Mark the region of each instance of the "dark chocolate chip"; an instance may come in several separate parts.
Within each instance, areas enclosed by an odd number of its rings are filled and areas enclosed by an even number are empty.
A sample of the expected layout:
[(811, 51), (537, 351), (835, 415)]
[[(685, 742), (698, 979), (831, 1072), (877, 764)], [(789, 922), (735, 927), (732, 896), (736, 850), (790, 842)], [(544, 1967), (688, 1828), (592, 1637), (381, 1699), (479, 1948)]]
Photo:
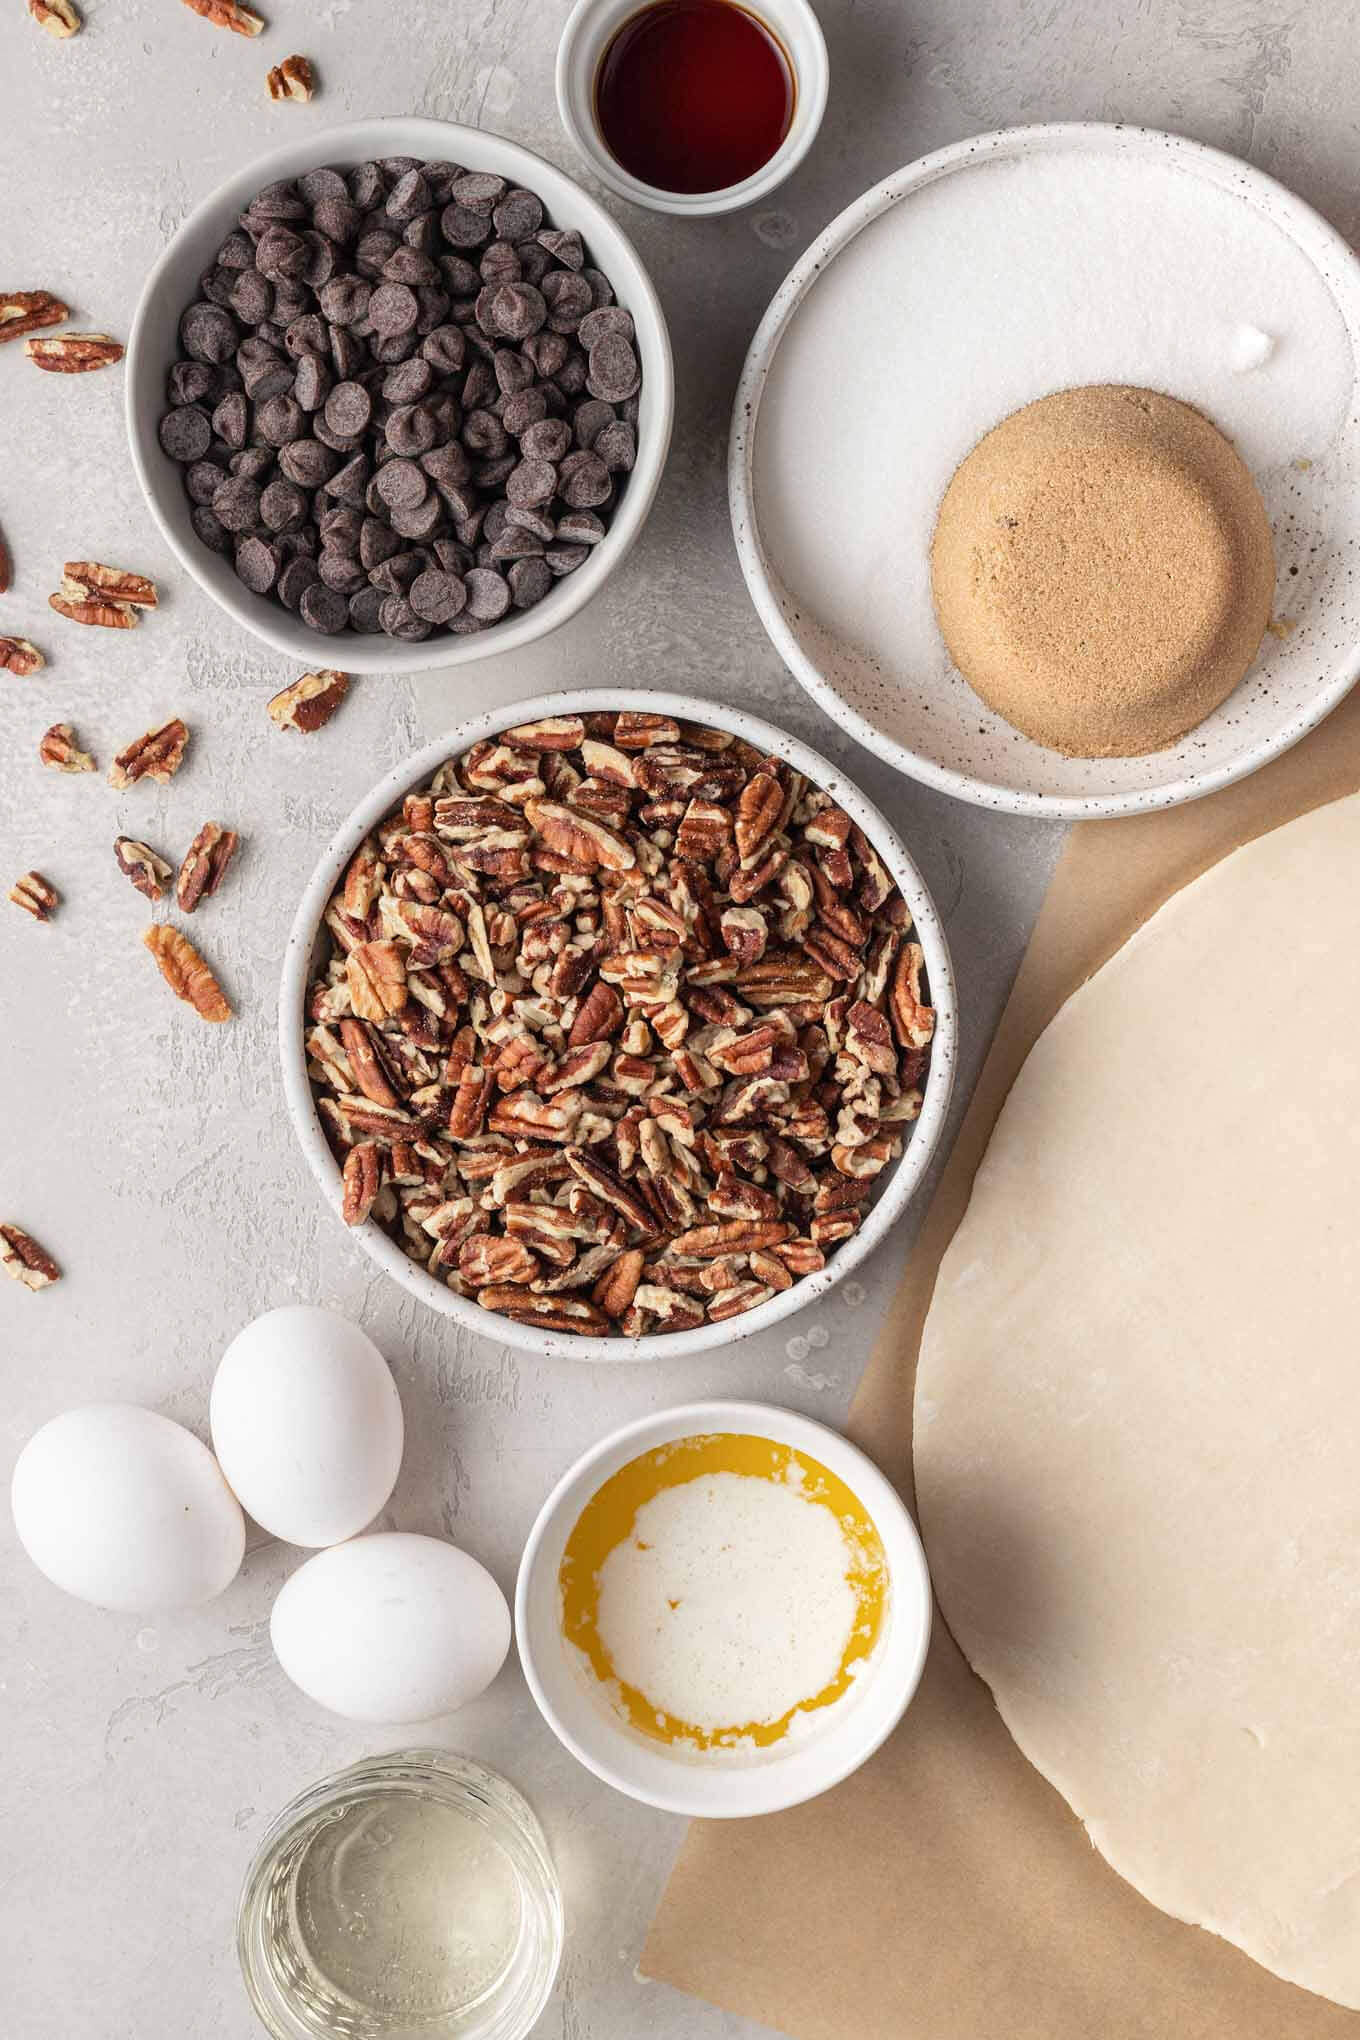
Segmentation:
[(206, 361), (182, 360), (174, 363), (167, 376), (167, 395), (171, 405), (185, 405), (197, 403), (213, 395), (216, 390), (216, 372)]
[(450, 248), (457, 250), (477, 249), (485, 245), (493, 236), (493, 228), (489, 213), (475, 210), (464, 204), (456, 202), (446, 206), (440, 216), (440, 226), (444, 239)]
[(592, 546), (602, 541), (606, 531), (605, 523), (591, 510), (574, 510), (568, 512), (558, 520), (556, 536), (563, 544)]
[(506, 431), (513, 436), (519, 437), (547, 418), (547, 397), (540, 387), (530, 387), (507, 397), (502, 413), (502, 422)]
[(396, 221), (404, 223), (429, 210), (432, 203), (431, 192), (419, 167), (411, 167), (398, 177), (388, 195), (385, 209), (389, 217)]
[(640, 369), (637, 357), (630, 340), (620, 332), (608, 332), (590, 348), (587, 387), (593, 396), (612, 403), (620, 402), (634, 394), (640, 385)]
[(216, 517), (229, 532), (249, 532), (259, 521), (261, 490), (257, 483), (242, 476), (234, 475), (224, 479), (214, 494), (211, 507)]
[(520, 187), (508, 191), (493, 207), (492, 219), (497, 235), (507, 241), (516, 242), (528, 239), (537, 233), (544, 221), (544, 210), (541, 200), (533, 193)]
[(586, 509), (607, 502), (612, 494), (612, 483), (605, 462), (592, 451), (580, 450), (567, 455), (558, 470), (560, 494), (571, 509)]
[(558, 463), (571, 447), (571, 432), (564, 419), (544, 417), (528, 425), (520, 435), (521, 452), (523, 456)]
[(308, 510), (308, 497), (302, 488), (285, 478), (279, 477), (270, 482), (260, 494), (260, 520), (274, 533), (292, 532), (303, 524)]
[(324, 545), (318, 556), (317, 565), (320, 578), (328, 588), (350, 595), (366, 583), (366, 573), (356, 555), (343, 552), (333, 546)]
[(506, 241), (494, 240), (483, 250), (479, 260), (479, 275), (484, 286), (519, 281), (523, 273), (521, 260), (514, 246)]
[(388, 370), (380, 386), (383, 399), (394, 405), (414, 404), (427, 395), (434, 383), (434, 370), (427, 359), (417, 357), (397, 365)]
[(232, 270), (246, 269), (254, 266), (254, 245), (249, 236), (242, 231), (238, 230), (229, 235), (219, 248), (215, 259), (217, 268)]
[(429, 478), (413, 459), (398, 458), (388, 462), (380, 469), (376, 478), (376, 489), (383, 502), (392, 510), (410, 510), (424, 502), (429, 490)]
[(214, 495), (223, 478), (223, 470), (215, 461), (205, 459), (193, 463), (187, 469), (184, 477), (186, 492), (192, 502), (201, 505), (210, 505)]
[(298, 610), (303, 593), (319, 579), (315, 563), (307, 556), (296, 556), (281, 570), (276, 587), (276, 592), (283, 605), (293, 611)]
[(383, 265), (382, 275), (383, 281), (414, 286), (437, 286), (441, 279), (437, 264), (428, 256), (402, 243)]
[(181, 463), (199, 462), (208, 451), (213, 437), (213, 428), (206, 413), (198, 406), (181, 406), (167, 412), (162, 416), (159, 427), (159, 437), (162, 448), (171, 459)]
[(581, 344), (589, 350), (610, 332), (620, 333), (631, 343), (634, 337), (634, 324), (631, 314), (624, 308), (612, 305), (591, 310), (582, 320), (577, 334)]
[(537, 507), (551, 500), (557, 489), (557, 471), (551, 463), (543, 459), (527, 458), (521, 460), (507, 478), (505, 485), (506, 498), (513, 506), (530, 508)]
[(510, 605), (510, 590), (506, 579), (496, 571), (483, 567), (473, 567), (465, 578), (468, 611), (479, 621), (494, 622), (505, 614)]
[(589, 548), (578, 545), (555, 544), (547, 549), (544, 558), (551, 573), (556, 577), (560, 578), (576, 570), (589, 557)]
[(633, 426), (621, 420), (615, 420), (600, 432), (594, 442), (593, 451), (612, 472), (630, 472), (636, 460), (636, 438)]
[(429, 636), (432, 626), (415, 614), (407, 600), (399, 595), (389, 595), (383, 600), (379, 612), (380, 627), (385, 634), (406, 641), (419, 641)]
[(335, 385), (325, 400), (324, 417), (332, 432), (339, 436), (353, 438), (362, 433), (369, 425), (372, 414), (372, 400), (367, 389), (358, 381), (345, 381)]
[(207, 504), (198, 504), (191, 512), (191, 525), (196, 535), (203, 544), (216, 552), (226, 554), (231, 551), (233, 542), (231, 536)]
[(212, 415), (212, 426), (215, 434), (234, 450), (239, 450), (245, 446), (251, 426), (250, 405), (242, 392), (231, 392), (222, 397)]
[(359, 541), (359, 556), (365, 571), (370, 572), (402, 549), (402, 541), (384, 521), (368, 515), (362, 522)]
[(348, 604), (350, 628), (367, 633), (375, 633), (381, 630), (380, 615), (382, 603), (386, 599), (382, 591), (367, 584), (351, 595)]
[(215, 364), (226, 362), (236, 351), (240, 339), (238, 327), (230, 312), (223, 307), (206, 302), (199, 302), (190, 306), (180, 318), (179, 336), (186, 353), (198, 361)]
[(351, 326), (366, 316), (372, 296), (372, 286), (361, 276), (343, 275), (327, 281), (318, 294), (318, 302), (325, 317), (333, 326)]
[(303, 620), (311, 629), (323, 634), (334, 635), (343, 630), (348, 622), (348, 604), (344, 595), (328, 586), (318, 578), (305, 588), (300, 598), (299, 611)]
[(376, 332), (380, 335), (390, 337), (402, 336), (414, 329), (419, 313), (417, 301), (412, 290), (404, 284), (382, 283), (372, 293), (368, 308), (368, 316)]
[(230, 455), (229, 466), (231, 474), (252, 482), (263, 482), (273, 468), (275, 456), (273, 450), (266, 446), (248, 446)]
[(461, 436), (464, 445), (474, 456), (495, 458), (505, 452), (508, 444), (508, 435), (500, 418), (492, 410), (479, 408), (468, 412), (464, 419)]
[(292, 394), (304, 412), (311, 413), (321, 408), (332, 386), (331, 369), (320, 353), (303, 353), (299, 358)]
[(581, 236), (577, 230), (548, 228), (540, 231), (536, 237), (539, 243), (553, 259), (564, 266), (568, 271), (579, 272), (584, 266), (584, 251)]
[(230, 308), (243, 323), (254, 326), (270, 318), (273, 310), (275, 294), (273, 285), (257, 268), (251, 267), (237, 271), (230, 293)]
[(259, 537), (251, 536), (241, 541), (235, 551), (235, 568), (238, 578), (255, 594), (264, 595), (270, 592), (276, 581), (279, 563), (273, 548)]
[(282, 394), (269, 397), (256, 406), (255, 423), (258, 434), (271, 446), (281, 448), (299, 437), (303, 432), (306, 416), (302, 407), (291, 394)]
[(429, 539), (447, 518), (446, 507), (436, 491), (431, 490), (423, 502), (409, 508), (403, 506), (393, 507), (389, 512), (392, 529), (404, 537), (413, 540)]
[(525, 558), (516, 561), (508, 569), (507, 579), (514, 607), (519, 610), (526, 610), (542, 600), (552, 586), (553, 572), (544, 558)]
[(279, 455), (279, 465), (286, 478), (305, 488), (313, 489), (320, 486), (334, 474), (341, 464), (339, 456), (315, 439), (299, 438), (283, 448)]
[(408, 597), (411, 607), (420, 618), (434, 625), (443, 625), (460, 613), (467, 603), (467, 590), (462, 579), (456, 575), (439, 569), (427, 569), (412, 583)]
[(522, 530), (545, 542), (551, 542), (557, 536), (557, 526), (552, 516), (539, 509), (512, 505), (507, 508), (506, 523), (508, 528)]

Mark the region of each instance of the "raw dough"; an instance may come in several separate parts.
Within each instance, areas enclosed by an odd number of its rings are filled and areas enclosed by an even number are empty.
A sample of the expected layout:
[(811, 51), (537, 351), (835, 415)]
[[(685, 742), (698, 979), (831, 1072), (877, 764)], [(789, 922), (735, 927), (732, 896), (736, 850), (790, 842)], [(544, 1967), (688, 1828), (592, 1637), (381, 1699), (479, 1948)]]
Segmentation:
[(914, 1411), (916, 1475), (927, 1552), (945, 1617), (1023, 1751), (1068, 1800), (1111, 1865), (1163, 1910), (1222, 1935), (1276, 1973), (1351, 2008), (1360, 2008), (1360, 960), (1355, 902), (1360, 863), (1360, 795), (1316, 811), (1237, 852), (1177, 896), (1063, 1008), (1031, 1053), (999, 1118), (964, 1220), (943, 1261), (922, 1344)]

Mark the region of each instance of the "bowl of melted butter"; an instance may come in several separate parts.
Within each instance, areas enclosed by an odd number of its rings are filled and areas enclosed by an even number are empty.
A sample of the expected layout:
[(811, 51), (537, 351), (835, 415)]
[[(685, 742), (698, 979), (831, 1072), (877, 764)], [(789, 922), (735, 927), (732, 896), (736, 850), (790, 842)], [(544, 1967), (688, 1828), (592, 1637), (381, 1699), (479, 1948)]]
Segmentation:
[(919, 1537), (902, 1500), (873, 1463), (840, 1435), (805, 1417), (770, 1405), (715, 1401), (664, 1411), (613, 1433), (571, 1467), (543, 1506), (526, 1547), (516, 1594), (519, 1647), (533, 1697), (558, 1738), (596, 1775), (633, 1797), (672, 1811), (704, 1817), (742, 1817), (798, 1804), (837, 1783), (867, 1759), (901, 1718), (919, 1681), (929, 1639), (931, 1594)]

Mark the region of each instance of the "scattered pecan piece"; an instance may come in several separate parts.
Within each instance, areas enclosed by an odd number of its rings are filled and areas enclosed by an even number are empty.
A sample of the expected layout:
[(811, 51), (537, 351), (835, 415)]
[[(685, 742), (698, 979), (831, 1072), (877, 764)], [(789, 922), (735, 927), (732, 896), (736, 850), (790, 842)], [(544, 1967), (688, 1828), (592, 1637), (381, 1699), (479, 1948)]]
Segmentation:
[(172, 866), (146, 844), (137, 839), (119, 837), (115, 840), (114, 852), (119, 868), (143, 896), (153, 901), (163, 898), (172, 875)]
[(306, 56), (294, 54), (285, 58), (268, 72), (266, 84), (270, 100), (306, 102), (312, 98), (315, 84), (313, 66)]
[(79, 747), (73, 725), (64, 722), (55, 724), (46, 731), (40, 742), (39, 755), (43, 764), (66, 773), (82, 773), (96, 771), (96, 762), (92, 756)]
[(382, 1184), (382, 1152), (373, 1140), (365, 1140), (355, 1144), (347, 1154), (342, 1172), (343, 1195), (342, 1214), (346, 1226), (356, 1226), (365, 1222), (369, 1216)]
[(8, 894), (9, 900), (40, 921), (48, 921), (60, 903), (60, 894), (39, 872), (30, 871), (17, 881)]
[(232, 1009), (215, 976), (199, 952), (182, 932), (166, 924), (157, 924), (146, 930), (142, 939), (156, 961), (166, 982), (178, 998), (191, 1005), (206, 1022), (221, 1023), (232, 1018)]
[(210, 820), (200, 828), (182, 862), (175, 884), (175, 896), (182, 913), (191, 914), (203, 899), (216, 893), (238, 846), (238, 834)]
[(33, 291), (9, 291), (0, 293), (0, 343), (24, 336), (33, 331), (62, 323), (70, 316), (68, 306), (53, 294), (43, 290)]
[(0, 1265), (6, 1274), (34, 1292), (56, 1283), (61, 1279), (61, 1270), (48, 1252), (24, 1229), (12, 1223), (0, 1224)]
[(269, 715), (279, 728), (309, 733), (319, 729), (331, 719), (345, 697), (349, 684), (349, 674), (333, 669), (320, 669), (306, 674), (274, 696), (267, 705)]
[(43, 653), (30, 641), (22, 637), (0, 636), (0, 669), (6, 670), (20, 677), (26, 677), (46, 664)]
[(164, 725), (148, 730), (117, 754), (109, 774), (109, 781), (117, 789), (125, 789), (146, 776), (162, 784), (167, 783), (181, 765), (189, 739), (188, 728), (181, 719), (176, 718)]
[(123, 358), (124, 346), (106, 334), (68, 332), (57, 336), (29, 337), (25, 340), (25, 351), (34, 364), (45, 371), (66, 374), (90, 372), (115, 364)]
[(259, 35), (265, 26), (263, 18), (234, 0), (184, 0), (186, 4), (196, 13), (216, 26), (228, 29), (240, 35), (253, 38)]
[(78, 33), (83, 24), (81, 16), (71, 0), (28, 0), (30, 14), (49, 34), (58, 39), (66, 39)]
[(154, 584), (146, 577), (88, 561), (65, 562), (61, 588), (49, 598), (49, 605), (60, 614), (83, 624), (125, 629), (134, 627), (139, 620), (138, 610), (157, 607), (158, 595)]

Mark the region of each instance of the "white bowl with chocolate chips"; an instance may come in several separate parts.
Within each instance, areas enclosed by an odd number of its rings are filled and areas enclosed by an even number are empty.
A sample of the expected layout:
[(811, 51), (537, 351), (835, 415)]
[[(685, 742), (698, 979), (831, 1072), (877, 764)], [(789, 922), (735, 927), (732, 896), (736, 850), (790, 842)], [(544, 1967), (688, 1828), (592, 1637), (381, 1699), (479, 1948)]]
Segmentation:
[(284, 957), (280, 1012), (283, 1077), (291, 1117), (323, 1192), (372, 1258), (417, 1298), (480, 1333), (529, 1351), (597, 1361), (692, 1353), (758, 1331), (822, 1295), (863, 1260), (909, 1203), (943, 1131), (956, 1058), (956, 1008), (947, 939), (919, 870), (881, 813), (825, 758), (772, 726), (738, 711), (662, 692), (563, 692), (466, 721), (391, 772), (350, 815), (306, 887)]
[(434, 120), (365, 120), (306, 136), (237, 172), (180, 225), (145, 283), (127, 349), (126, 404), (132, 460), (153, 515), (185, 570), (237, 621), (290, 659), (357, 672), (408, 672), (516, 649), (554, 629), (589, 601), (630, 548), (647, 516), (665, 463), (674, 407), (670, 348), (660, 302), (629, 240), (601, 207), (555, 166), (497, 135)]

